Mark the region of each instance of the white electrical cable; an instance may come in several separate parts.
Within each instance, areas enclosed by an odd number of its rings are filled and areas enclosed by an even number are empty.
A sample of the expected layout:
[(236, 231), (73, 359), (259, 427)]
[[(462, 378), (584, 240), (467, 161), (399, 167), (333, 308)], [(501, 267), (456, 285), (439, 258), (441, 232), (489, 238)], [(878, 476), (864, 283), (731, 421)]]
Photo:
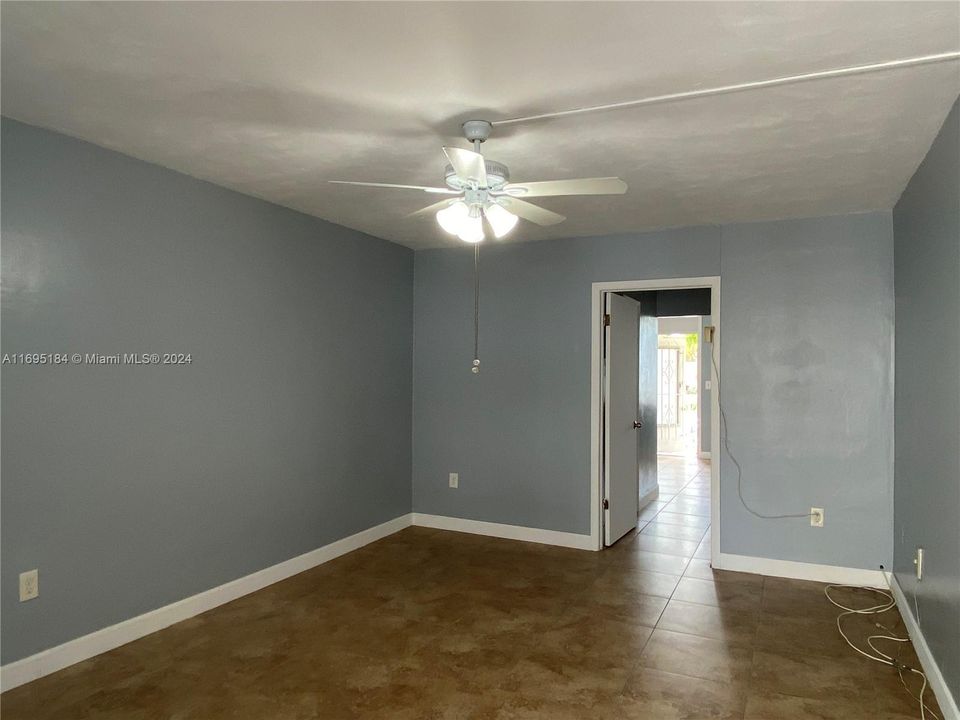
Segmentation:
[(492, 122), (493, 127), (602, 111), (619, 109), (733, 93), (823, 79), (827, 79), (887, 70), (893, 70), (960, 59), (960, 51), (956, 51), (890, 61), (818, 71), (769, 79), (654, 96), (606, 104), (511, 118)]
[(711, 343), (711, 359), (716, 385), (717, 400), (720, 413), (720, 433), (726, 453), (737, 470), (737, 490), (739, 499), (744, 508), (753, 515), (759, 518), (766, 519), (809, 518), (814, 513), (779, 514), (773, 515), (764, 514), (756, 511), (747, 504), (742, 494), (742, 467), (730, 449), (728, 435), (728, 426), (722, 399), (720, 375), (715, 356), (715, 343)]
[[(839, 633), (846, 643), (859, 654), (869, 659), (896, 669), (901, 683), (913, 699), (919, 703), (920, 716), (921, 720), (926, 720), (928, 713), (935, 720), (940, 720), (930, 707), (925, 704), (923, 699), (927, 685), (926, 675), (920, 670), (909, 666), (899, 661), (898, 656), (889, 656), (874, 645), (873, 640), (885, 640), (901, 643), (908, 643), (910, 638), (902, 638), (893, 634), (881, 635), (872, 635), (867, 638), (867, 645), (873, 653), (864, 650), (856, 646), (845, 633), (842, 622), (843, 618), (853, 615), (878, 615), (896, 608), (896, 601), (892, 594), (884, 590), (873, 588), (849, 585), (829, 585), (824, 588), (824, 593), (828, 601), (843, 611), (837, 617), (836, 623)], [(879, 604), (864, 608), (851, 608), (837, 601), (829, 594), (832, 589), (851, 589), (873, 592), (883, 597), (884, 601)], [(903, 677), (904, 669), (920, 676), (923, 681), (919, 697), (916, 696), (906, 683)], [(891, 633), (889, 629), (879, 623), (875, 623), (876, 627)]]

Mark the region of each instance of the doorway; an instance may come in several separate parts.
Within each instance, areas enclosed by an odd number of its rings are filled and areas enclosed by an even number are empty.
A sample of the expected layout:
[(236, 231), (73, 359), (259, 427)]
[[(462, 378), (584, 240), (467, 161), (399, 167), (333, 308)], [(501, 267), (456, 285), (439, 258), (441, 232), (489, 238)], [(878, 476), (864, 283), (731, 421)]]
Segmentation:
[[(711, 385), (708, 372), (710, 361), (709, 357), (704, 358), (704, 349), (709, 353), (709, 343), (704, 342), (704, 327), (711, 325), (711, 315), (705, 313), (699, 315), (671, 316), (658, 315), (657, 319), (658, 347), (657, 381), (657, 453), (661, 456), (678, 456), (691, 458), (709, 458), (711, 409), (708, 404)], [(709, 311), (709, 301), (703, 309)]]
[[(697, 556), (709, 558), (715, 566), (719, 557), (719, 467), (712, 466), (710, 449), (719, 444), (719, 423), (709, 421), (719, 415), (715, 393), (710, 392), (719, 365), (719, 305), (719, 277), (593, 283), (592, 290), (591, 538), (599, 550), (631, 532), (654, 552), (674, 535), (687, 553), (691, 528), (696, 526), (702, 536)], [(669, 315), (662, 298), (694, 298), (706, 299), (708, 310)], [(644, 301), (653, 296), (653, 306)], [(705, 342), (712, 333), (713, 343)]]

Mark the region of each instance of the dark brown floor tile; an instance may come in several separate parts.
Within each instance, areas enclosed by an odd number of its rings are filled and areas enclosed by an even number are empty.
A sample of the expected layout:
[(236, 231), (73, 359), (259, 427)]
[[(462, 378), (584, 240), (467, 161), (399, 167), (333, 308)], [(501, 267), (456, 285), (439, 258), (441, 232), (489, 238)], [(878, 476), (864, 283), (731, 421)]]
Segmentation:
[(841, 611), (830, 603), (824, 594), (825, 584), (794, 580), (766, 577), (764, 581), (762, 605), (763, 611), (772, 615), (830, 618), (834, 618)]
[(861, 700), (817, 700), (774, 693), (762, 693), (751, 693), (748, 697), (743, 720), (878, 720), (873, 708), (865, 705)]
[(758, 611), (760, 607), (761, 589), (757, 586), (726, 582), (716, 582), (712, 580), (703, 580), (684, 575), (673, 594), (673, 599), (686, 602), (703, 604), (735, 610)]
[(868, 671), (859, 661), (851, 662), (843, 660), (810, 655), (775, 653), (757, 650), (753, 656), (753, 687), (760, 691), (823, 700), (834, 700), (838, 702), (869, 701)]
[(632, 569), (620, 564), (611, 564), (604, 573), (595, 581), (593, 588), (598, 592), (613, 594), (635, 595), (639, 594), (650, 595), (665, 598), (670, 598), (679, 580), (679, 576), (662, 573), (648, 572)]
[(722, 641), (740, 646), (751, 647), (754, 643), (759, 615), (754, 612), (721, 608), (700, 604), (681, 602), (674, 599), (669, 602), (658, 623), (657, 628), (696, 635)]
[(631, 677), (621, 699), (622, 717), (628, 720), (687, 720), (694, 718), (705, 720), (715, 719), (738, 720), (742, 717), (745, 701), (744, 691), (738, 683), (718, 682), (697, 678), (695, 682), (691, 682), (691, 677), (648, 668), (640, 668)]
[(732, 582), (749, 585), (762, 589), (765, 576), (753, 574), (721, 570), (714, 570), (711, 566), (709, 560), (694, 558), (689, 564), (684, 576), (705, 580), (712, 580), (716, 582)]
[[(903, 683), (895, 669), (871, 661), (868, 673), (873, 690), (873, 698), (878, 715), (903, 715), (915, 718), (919, 717), (919, 698), (923, 680), (913, 673), (903, 672)], [(944, 717), (928, 684), (924, 694), (924, 704), (938, 717)], [(904, 687), (904, 682), (910, 690)]]
[(647, 644), (640, 659), (640, 666), (683, 675), (726, 683), (735, 683), (741, 687), (750, 679), (752, 650), (744, 647), (734, 646), (719, 640), (681, 633), (677, 633), (657, 628)]
[(782, 653), (791, 653), (844, 659), (855, 652), (841, 639), (836, 626), (835, 619), (803, 616), (782, 616), (762, 614), (757, 633), (756, 647), (761, 650)]
[(689, 560), (683, 556), (649, 552), (637, 549), (636, 545), (632, 544), (622, 552), (614, 557), (611, 562), (611, 566), (620, 565), (636, 570), (669, 574), (681, 576)]
[(587, 608), (594, 617), (605, 621), (612, 619), (641, 624), (653, 628), (656, 624), (668, 601), (666, 597), (625, 592), (610, 592), (607, 587), (593, 585), (570, 604), (569, 608)]

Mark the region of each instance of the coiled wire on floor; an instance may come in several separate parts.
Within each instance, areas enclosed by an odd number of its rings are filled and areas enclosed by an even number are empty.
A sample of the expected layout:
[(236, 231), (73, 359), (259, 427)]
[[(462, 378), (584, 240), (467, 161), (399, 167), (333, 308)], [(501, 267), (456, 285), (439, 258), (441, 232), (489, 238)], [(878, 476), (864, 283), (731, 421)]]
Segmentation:
[[(890, 592), (875, 588), (850, 585), (829, 585), (823, 590), (827, 600), (843, 611), (837, 617), (836, 623), (839, 632), (844, 641), (859, 654), (869, 659), (896, 669), (901, 683), (914, 700), (918, 702), (921, 720), (940, 720), (939, 716), (925, 704), (923, 699), (927, 686), (927, 678), (923, 671), (905, 664), (899, 660), (899, 653), (892, 657), (875, 646), (874, 641), (884, 640), (900, 644), (910, 642), (909, 638), (901, 638), (879, 622), (873, 624), (887, 634), (875, 634), (867, 637), (866, 642), (869, 650), (864, 650), (852, 642), (844, 630), (843, 619), (852, 615), (878, 615), (896, 608), (896, 600)], [(849, 589), (871, 592), (883, 598), (883, 602), (869, 607), (861, 608), (849, 607), (831, 597), (830, 590)], [(915, 695), (904, 679), (904, 671), (919, 675), (922, 679), (922, 685), (919, 696)]]

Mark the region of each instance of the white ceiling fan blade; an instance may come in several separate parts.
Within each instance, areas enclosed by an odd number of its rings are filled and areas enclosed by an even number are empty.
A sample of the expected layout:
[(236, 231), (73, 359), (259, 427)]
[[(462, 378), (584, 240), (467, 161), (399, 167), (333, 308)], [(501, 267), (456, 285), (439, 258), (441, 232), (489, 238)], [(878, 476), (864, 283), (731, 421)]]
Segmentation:
[(415, 217), (429, 215), (437, 212), (449, 206), (451, 203), (457, 200), (453, 198), (448, 198), (432, 204), (409, 214), (405, 217)]
[(487, 178), (484, 160), (481, 154), (466, 149), (450, 147), (444, 147), (443, 150), (460, 180), (466, 182), (475, 182), (481, 187), (486, 187)]
[(513, 197), (499, 197), (496, 202), (507, 210), (518, 216), (536, 224), (546, 226), (557, 224), (565, 220), (565, 216)]
[(509, 183), (502, 190), (505, 194), (516, 197), (539, 197), (569, 195), (591, 195), (624, 194), (627, 189), (626, 183), (617, 177), (604, 177), (600, 178), (589, 178), (523, 183)]
[(347, 181), (330, 180), (329, 183), (336, 184), (372, 187), (419, 190), (429, 193), (440, 194), (459, 194), (459, 191), (448, 188), (428, 187), (424, 186), (397, 184), (382, 183)]

